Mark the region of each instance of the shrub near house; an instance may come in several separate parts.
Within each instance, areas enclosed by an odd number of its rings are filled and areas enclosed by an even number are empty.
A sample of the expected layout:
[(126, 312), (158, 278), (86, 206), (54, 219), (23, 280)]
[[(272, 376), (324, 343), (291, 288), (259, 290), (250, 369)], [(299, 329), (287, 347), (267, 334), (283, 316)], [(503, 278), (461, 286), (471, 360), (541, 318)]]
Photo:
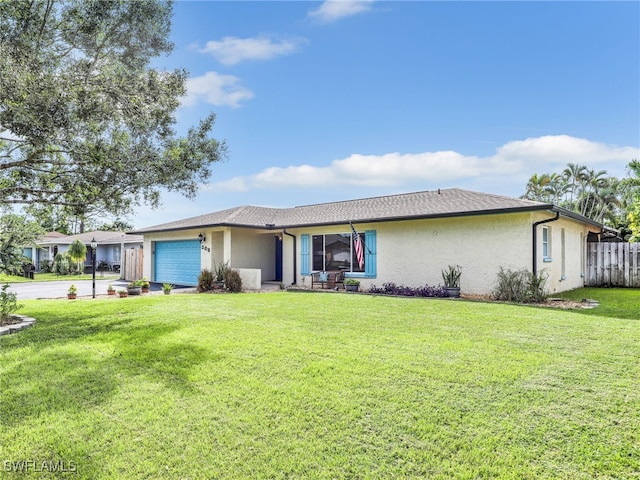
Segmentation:
[(9, 282), (2, 286), (0, 293), (0, 323), (6, 322), (12, 314), (18, 310), (24, 306), (17, 303), (17, 295), (12, 292), (6, 292), (10, 286)]

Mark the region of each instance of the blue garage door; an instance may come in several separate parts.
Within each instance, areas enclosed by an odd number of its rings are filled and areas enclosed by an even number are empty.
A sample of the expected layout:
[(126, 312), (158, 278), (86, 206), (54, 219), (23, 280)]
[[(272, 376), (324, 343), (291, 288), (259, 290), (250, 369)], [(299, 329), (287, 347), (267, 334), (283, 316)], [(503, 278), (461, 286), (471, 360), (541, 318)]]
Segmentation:
[(164, 241), (155, 243), (154, 281), (179, 285), (195, 286), (201, 270), (201, 248), (198, 240), (183, 240), (181, 241)]

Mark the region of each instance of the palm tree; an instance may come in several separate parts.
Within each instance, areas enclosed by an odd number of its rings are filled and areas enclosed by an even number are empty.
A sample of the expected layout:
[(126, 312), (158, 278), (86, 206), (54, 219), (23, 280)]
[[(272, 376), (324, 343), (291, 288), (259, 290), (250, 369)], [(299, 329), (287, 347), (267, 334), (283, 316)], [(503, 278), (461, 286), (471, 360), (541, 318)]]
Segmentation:
[(589, 181), (586, 188), (581, 192), (576, 205), (578, 212), (584, 216), (600, 222), (607, 220), (613, 221), (616, 208), (621, 205), (618, 195), (618, 179), (605, 177), (606, 171), (595, 172), (589, 169)]
[(70, 244), (68, 251), (69, 256), (72, 261), (76, 262), (78, 269), (78, 273), (81, 274), (80, 262), (84, 262), (86, 255), (86, 245), (81, 242), (77, 239)]
[(532, 175), (527, 184), (527, 189), (525, 193), (521, 198), (530, 200), (539, 201), (548, 201), (547, 194), (545, 190), (550, 181), (549, 174), (543, 174), (539, 175), (537, 174)]
[(636, 242), (640, 242), (640, 161), (633, 159), (628, 166), (628, 177), (624, 179), (620, 182), (620, 194), (623, 200), (622, 210), (624, 219), (629, 232), (629, 241)]
[(587, 167), (576, 163), (568, 163), (562, 174), (567, 184), (567, 193), (569, 193), (569, 198), (564, 206), (569, 209), (575, 209), (575, 200), (579, 196), (581, 184), (583, 185), (587, 176)]
[[(621, 198), (632, 198), (621, 193), (621, 188), (640, 185), (640, 162), (633, 160), (629, 166), (630, 171), (634, 173), (636, 177), (621, 183), (615, 177), (609, 177), (605, 170), (597, 171), (576, 163), (569, 163), (561, 174), (535, 174), (528, 180), (526, 192), (521, 198), (556, 204), (599, 222), (606, 222), (612, 225), (616, 225), (616, 216), (620, 216), (621, 209), (626, 208), (626, 204), (621, 203)], [(640, 199), (640, 188), (638, 188), (633, 198)]]
[(564, 177), (556, 173), (551, 173), (553, 174), (548, 175), (548, 183), (544, 188), (548, 202), (558, 205), (561, 203), (563, 198), (567, 191), (567, 183)]

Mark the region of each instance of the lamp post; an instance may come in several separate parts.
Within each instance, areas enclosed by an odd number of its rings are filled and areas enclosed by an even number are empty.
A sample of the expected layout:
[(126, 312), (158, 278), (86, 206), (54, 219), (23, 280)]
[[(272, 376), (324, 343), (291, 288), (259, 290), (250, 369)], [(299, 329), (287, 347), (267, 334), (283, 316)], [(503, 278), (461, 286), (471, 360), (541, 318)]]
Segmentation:
[(92, 257), (92, 298), (94, 298), (95, 300), (96, 294), (96, 289), (95, 282), (96, 278), (95, 275), (96, 267), (95, 263), (96, 259), (96, 251), (97, 243), (95, 239), (96, 238), (93, 238), (90, 245), (91, 245), (92, 253), (91, 251)]

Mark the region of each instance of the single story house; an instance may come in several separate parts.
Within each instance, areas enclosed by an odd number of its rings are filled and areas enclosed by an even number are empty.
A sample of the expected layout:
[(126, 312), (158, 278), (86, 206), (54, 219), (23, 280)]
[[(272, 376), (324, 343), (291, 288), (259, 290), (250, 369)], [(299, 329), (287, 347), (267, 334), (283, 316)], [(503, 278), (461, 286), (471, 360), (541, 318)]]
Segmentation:
[[(133, 232), (144, 237), (144, 275), (152, 281), (196, 286), (201, 269), (214, 270), (217, 264), (224, 262), (239, 270), (247, 288), (259, 288), (262, 281), (274, 281), (289, 285), (310, 286), (312, 272), (339, 270), (346, 276), (361, 280), (361, 288), (392, 282), (412, 286), (442, 284), (441, 271), (451, 265), (459, 265), (462, 271), (461, 292), (469, 294), (487, 294), (492, 291), (500, 267), (545, 272), (548, 276), (548, 288), (551, 293), (583, 287), (586, 270), (586, 243), (612, 231), (599, 223), (555, 205), (454, 188), (286, 208), (243, 206), (136, 230)], [(359, 236), (363, 246), (362, 259), (357, 256), (354, 234)]]
[(124, 249), (129, 248), (142, 248), (143, 237), (139, 235), (129, 235), (123, 232), (109, 231), (91, 231), (78, 234), (66, 235), (55, 232), (49, 232), (36, 243), (36, 248), (30, 247), (24, 249), (25, 257), (30, 258), (37, 271), (45, 270), (44, 262), (50, 264), (57, 253), (64, 253), (74, 241), (78, 240), (87, 246), (87, 252), (85, 262), (86, 267), (91, 267), (91, 243), (94, 238), (97, 244), (96, 251), (96, 268), (99, 270), (120, 272)]

